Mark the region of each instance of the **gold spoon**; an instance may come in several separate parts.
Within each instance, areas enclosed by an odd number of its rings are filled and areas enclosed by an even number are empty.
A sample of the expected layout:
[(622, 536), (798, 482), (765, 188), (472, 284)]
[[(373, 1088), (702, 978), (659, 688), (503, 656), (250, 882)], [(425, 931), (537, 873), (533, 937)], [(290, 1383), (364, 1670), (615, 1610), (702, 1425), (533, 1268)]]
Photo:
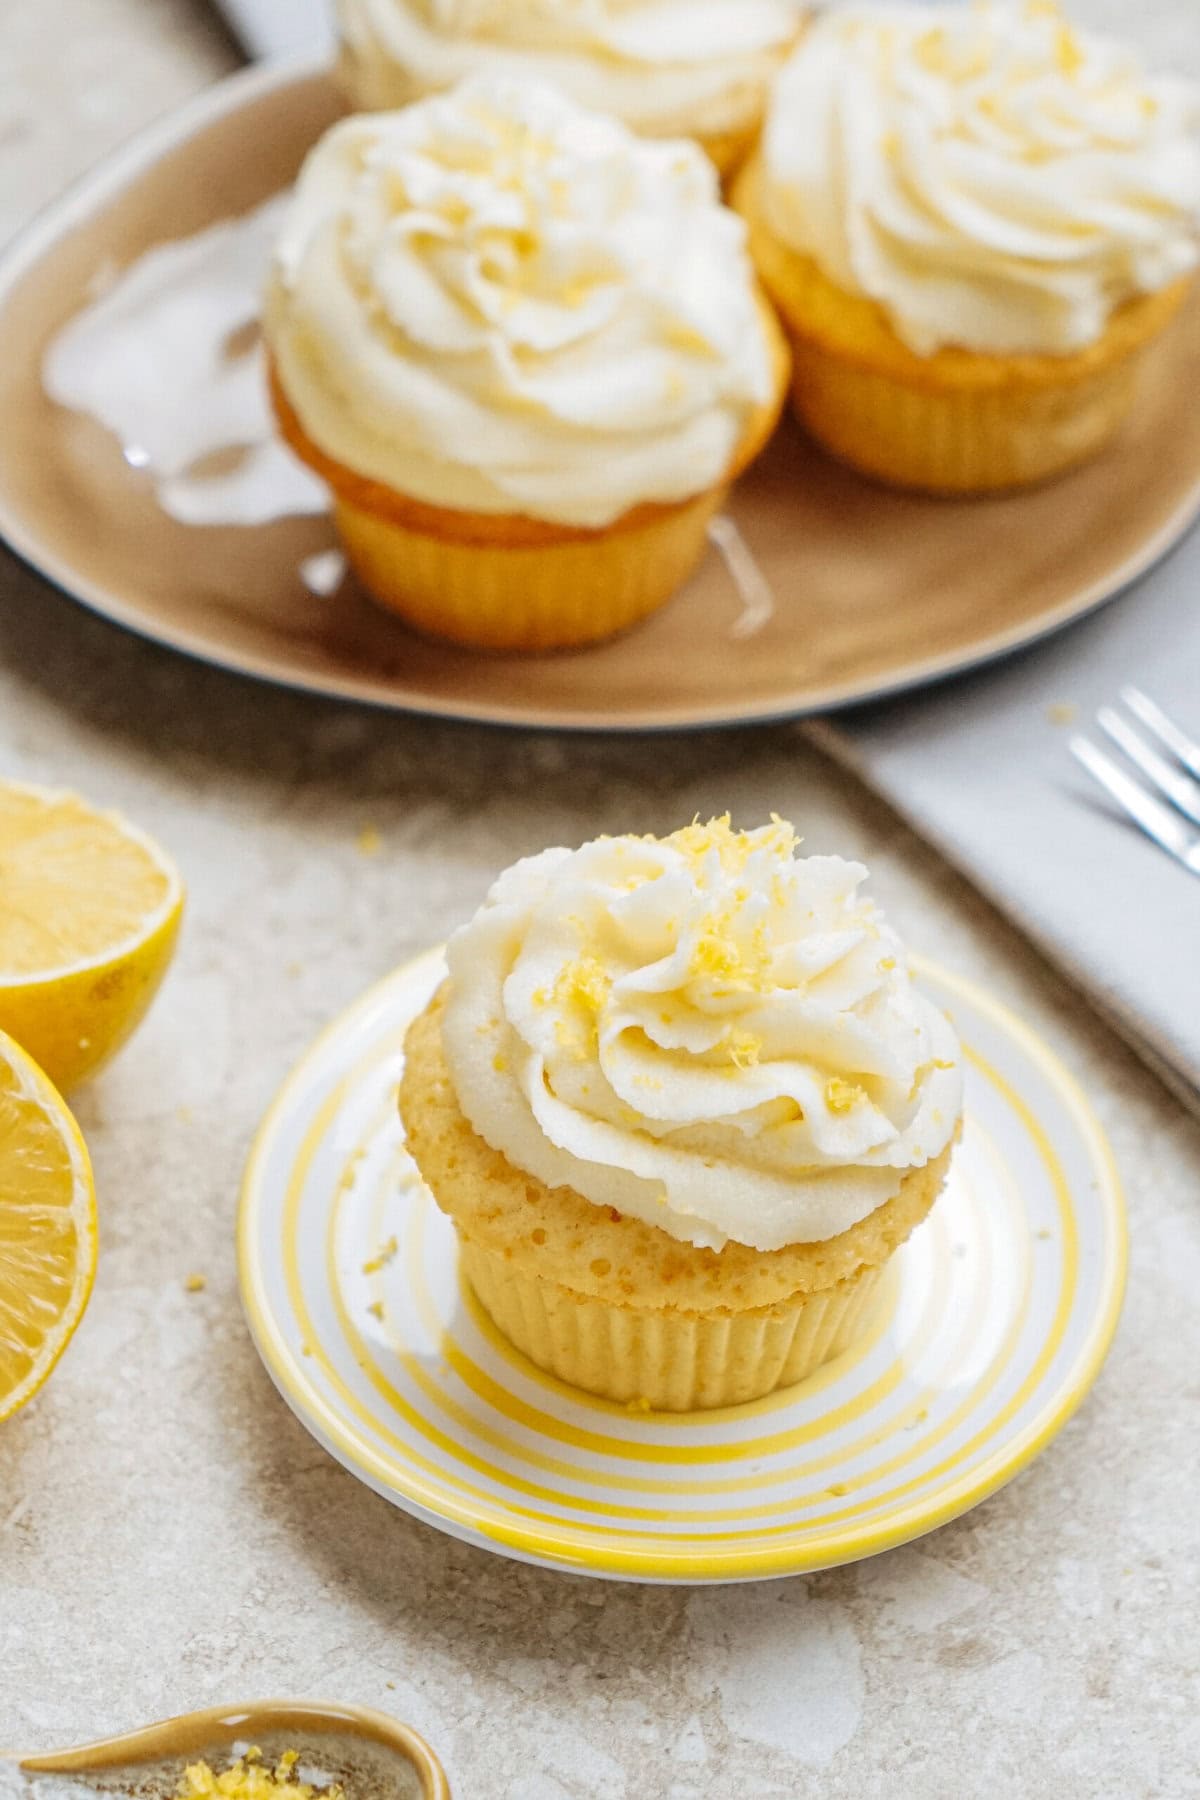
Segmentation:
[[(444, 1768), (426, 1741), (412, 1729), (377, 1710), (316, 1702), (267, 1701), (245, 1705), (217, 1707), (181, 1715), (117, 1737), (45, 1755), (18, 1755), (13, 1758), (24, 1772), (84, 1778), (127, 1769), (145, 1779), (144, 1765), (177, 1763), (180, 1775), (187, 1760), (232, 1757), (235, 1745), (262, 1745), (267, 1763), (287, 1749), (298, 1749), (303, 1759), (318, 1758), (340, 1745), (331, 1773), (344, 1785), (348, 1800), (355, 1800), (354, 1751), (362, 1746), (378, 1769), (380, 1749), (406, 1776), (406, 1785), (396, 1799), (452, 1800)], [(169, 1800), (174, 1790), (164, 1769), (161, 1800)]]

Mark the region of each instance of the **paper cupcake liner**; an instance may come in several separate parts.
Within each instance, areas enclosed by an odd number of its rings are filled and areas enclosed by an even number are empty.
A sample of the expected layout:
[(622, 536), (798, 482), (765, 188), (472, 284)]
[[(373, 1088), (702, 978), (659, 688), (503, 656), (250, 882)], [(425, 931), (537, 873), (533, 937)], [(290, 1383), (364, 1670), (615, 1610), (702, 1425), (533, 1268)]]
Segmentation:
[(638, 526), (544, 545), (468, 543), (436, 536), (338, 499), (334, 511), (345, 551), (360, 580), (376, 599), (421, 632), (469, 647), (498, 651), (542, 651), (582, 646), (617, 634), (663, 605), (687, 579), (705, 551), (707, 524), (725, 496), (721, 486), (659, 512)]
[(794, 337), (793, 410), (810, 433), (838, 459), (896, 486), (943, 493), (987, 492), (1033, 483), (1063, 472), (1097, 454), (1117, 432), (1132, 405), (1140, 353), (1132, 352), (1080, 379), (1025, 388), (1018, 384), (981, 391), (909, 386), (884, 373), (859, 366), (824, 345)]
[(483, 1307), (504, 1336), (535, 1365), (567, 1383), (612, 1401), (664, 1411), (688, 1411), (740, 1404), (802, 1380), (846, 1349), (870, 1322), (884, 1266), (870, 1267), (829, 1289), (774, 1306), (741, 1313), (702, 1314), (623, 1307), (578, 1294), (558, 1284), (522, 1273), (511, 1261), (462, 1238), (463, 1269)]

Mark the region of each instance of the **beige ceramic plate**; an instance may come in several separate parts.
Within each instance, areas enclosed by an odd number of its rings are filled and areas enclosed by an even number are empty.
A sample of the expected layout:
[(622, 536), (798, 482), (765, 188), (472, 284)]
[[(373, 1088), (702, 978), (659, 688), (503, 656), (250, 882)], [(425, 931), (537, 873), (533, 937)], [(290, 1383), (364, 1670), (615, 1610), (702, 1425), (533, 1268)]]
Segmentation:
[[(450, 1789), (439, 1761), (425, 1741), (410, 1728), (375, 1710), (319, 1703), (270, 1701), (248, 1705), (214, 1708), (177, 1717), (116, 1738), (65, 1751), (18, 1758), (20, 1769), (39, 1777), (61, 1776), (71, 1784), (63, 1790), (77, 1800), (80, 1782), (101, 1795), (140, 1800), (170, 1800), (185, 1764), (202, 1758), (221, 1768), (252, 1744), (260, 1747), (265, 1761), (272, 1764), (285, 1749), (300, 1751), (300, 1773), (322, 1787), (335, 1780), (343, 1785), (348, 1800), (450, 1800)], [(44, 1780), (39, 1782), (40, 1800), (51, 1800), (52, 1788)]]
[(1075, 619), (1120, 589), (1164, 552), (1200, 511), (1200, 305), (1186, 313), (1149, 371), (1138, 413), (1116, 446), (1098, 462), (1053, 486), (1012, 498), (954, 502), (899, 496), (867, 484), (820, 456), (790, 425), (739, 488), (732, 512), (775, 598), (770, 619), (747, 634), (744, 605), (716, 549), (688, 588), (657, 618), (609, 647), (550, 659), (478, 657), (424, 643), (378, 612), (349, 584), (324, 600), (305, 589), (298, 566), (333, 541), (322, 518), (251, 528), (191, 528), (170, 521), (105, 430), (47, 400), (38, 377), (44, 347), (101, 271), (250, 208), (290, 181), (306, 148), (339, 111), (335, 90), (324, 72), (267, 69), (234, 76), (143, 135), (41, 218), (0, 265), (0, 531), (18, 552), (69, 593), (122, 624), (210, 662), (298, 687), (436, 715), (559, 728), (642, 729), (751, 721), (821, 710), (895, 691), (997, 656)]

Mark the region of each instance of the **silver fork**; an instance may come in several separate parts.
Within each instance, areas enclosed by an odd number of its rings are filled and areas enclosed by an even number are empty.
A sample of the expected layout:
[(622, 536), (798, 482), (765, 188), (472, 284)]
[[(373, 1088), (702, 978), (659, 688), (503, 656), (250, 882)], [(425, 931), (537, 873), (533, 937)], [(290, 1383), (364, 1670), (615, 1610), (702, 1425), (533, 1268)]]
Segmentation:
[(1137, 780), (1126, 767), (1081, 735), (1073, 735), (1068, 744), (1073, 755), (1135, 821), (1143, 831), (1193, 874), (1200, 876), (1200, 802), (1200, 747), (1139, 688), (1127, 685), (1120, 690), (1120, 701), (1150, 735), (1150, 741), (1113, 707), (1102, 707), (1097, 714), (1097, 724), (1146, 780)]

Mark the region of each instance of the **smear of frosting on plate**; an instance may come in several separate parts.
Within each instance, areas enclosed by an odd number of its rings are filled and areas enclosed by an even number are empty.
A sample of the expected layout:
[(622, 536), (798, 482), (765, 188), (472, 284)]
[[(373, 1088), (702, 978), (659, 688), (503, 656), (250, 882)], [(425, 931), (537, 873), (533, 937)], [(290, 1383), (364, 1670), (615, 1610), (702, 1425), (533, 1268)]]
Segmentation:
[(284, 193), (246, 214), (180, 240), (153, 247), (106, 284), (90, 305), (72, 318), (50, 343), (42, 369), (44, 388), (53, 401), (96, 420), (119, 439), (126, 461), (152, 478), (159, 505), (174, 519), (192, 526), (259, 525), (290, 515), (321, 514), (329, 508), (327, 491), (278, 438), (270, 409), (259, 328), (261, 298), (271, 251), (288, 198)]

